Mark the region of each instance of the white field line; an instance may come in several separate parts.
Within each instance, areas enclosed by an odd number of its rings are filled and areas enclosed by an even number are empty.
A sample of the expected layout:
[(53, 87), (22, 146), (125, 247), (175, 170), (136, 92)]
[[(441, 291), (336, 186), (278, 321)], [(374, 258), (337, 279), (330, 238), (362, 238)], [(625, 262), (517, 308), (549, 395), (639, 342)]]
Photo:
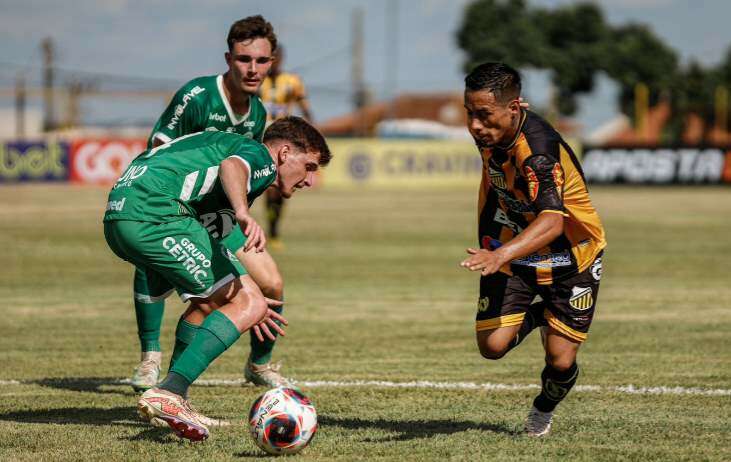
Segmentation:
[[(358, 387), (382, 388), (417, 389), (478, 390), (497, 391), (518, 391), (537, 390), (541, 387), (536, 384), (513, 384), (491, 383), (418, 381), (402, 382), (368, 380), (358, 381), (294, 381), (296, 385), (305, 388), (335, 388)], [(697, 387), (671, 387), (667, 386), (641, 387), (632, 385), (612, 386), (588, 385), (576, 385), (573, 390), (577, 392), (611, 392), (625, 394), (648, 395), (686, 395), (709, 396), (731, 396), (731, 389), (713, 389)], [(53, 382), (79, 383), (100, 385), (129, 385), (129, 379), (104, 379), (96, 380), (64, 378), (46, 380), (51, 387)], [(219, 386), (228, 387), (251, 386), (245, 379), (237, 378), (235, 379), (202, 379), (195, 382), (197, 386)], [(38, 384), (39, 381), (0, 380), (0, 386)]]

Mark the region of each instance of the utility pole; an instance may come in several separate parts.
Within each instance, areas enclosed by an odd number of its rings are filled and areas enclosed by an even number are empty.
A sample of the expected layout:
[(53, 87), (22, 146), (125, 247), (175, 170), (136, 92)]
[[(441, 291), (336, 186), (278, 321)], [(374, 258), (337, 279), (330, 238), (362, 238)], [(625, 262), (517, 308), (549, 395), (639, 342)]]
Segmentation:
[[(362, 8), (357, 7), (353, 10), (352, 17), (351, 54), (352, 58), (351, 67), (351, 81), (353, 105), (356, 112), (363, 108), (367, 102), (367, 95), (363, 77), (364, 67), (363, 17), (364, 15)], [(356, 125), (356, 132), (361, 135), (365, 133), (365, 120), (362, 114), (357, 118)]]
[(395, 117), (395, 105), (398, 92), (398, 73), (399, 41), (398, 37), (399, 31), (399, 0), (389, 0), (387, 5), (386, 18), (386, 49), (384, 55), (386, 59), (385, 67), (386, 71), (385, 81), (386, 87), (385, 93), (390, 101), (387, 118), (391, 119)]
[(16, 78), (15, 93), (15, 118), (16, 136), (19, 140), (25, 137), (25, 113), (26, 97), (25, 76), (21, 71)]
[(53, 41), (49, 36), (41, 41), (41, 47), (43, 54), (43, 66), (44, 110), (43, 131), (51, 131), (54, 127), (54, 102), (53, 87), (54, 73), (53, 69), (54, 51)]

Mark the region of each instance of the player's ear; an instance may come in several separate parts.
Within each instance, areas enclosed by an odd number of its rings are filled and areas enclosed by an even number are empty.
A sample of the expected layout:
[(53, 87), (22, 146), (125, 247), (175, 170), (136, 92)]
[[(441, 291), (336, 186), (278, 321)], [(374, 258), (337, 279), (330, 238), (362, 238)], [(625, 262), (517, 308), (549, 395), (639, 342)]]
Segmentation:
[(280, 145), (279, 154), (280, 164), (284, 164), (286, 161), (291, 152), (291, 148), (289, 144), (287, 143), (283, 143)]
[(231, 64), (231, 53), (227, 51), (224, 55), (226, 63), (230, 66)]
[(520, 101), (519, 97), (515, 99), (511, 100), (508, 105), (508, 108), (511, 112), (516, 114), (520, 112), (521, 108)]

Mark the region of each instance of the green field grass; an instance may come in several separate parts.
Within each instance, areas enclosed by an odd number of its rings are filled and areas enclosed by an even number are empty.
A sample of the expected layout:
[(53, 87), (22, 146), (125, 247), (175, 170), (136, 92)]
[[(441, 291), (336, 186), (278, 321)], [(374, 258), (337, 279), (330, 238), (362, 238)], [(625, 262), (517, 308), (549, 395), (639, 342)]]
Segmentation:
[[(536, 391), (398, 388), (373, 386), (317, 387), (303, 389), (316, 403), (322, 425), (312, 445), (295, 460), (731, 460), (731, 395), (629, 394), (616, 391), (615, 386), (731, 389), (731, 189), (709, 188), (593, 188), (592, 196), (606, 226), (609, 241), (597, 314), (588, 341), (578, 356), (583, 369), (578, 385), (601, 385), (602, 391), (574, 391), (558, 409), (552, 435), (544, 440), (529, 440), (518, 433)], [(249, 460), (263, 455), (249, 438), (243, 420), (250, 404), (262, 390), (250, 387), (193, 387), (192, 400), (204, 412), (238, 421), (236, 426), (217, 431), (203, 444), (192, 445), (137, 421), (135, 411), (136, 394), (114, 381), (129, 376), (139, 357), (131, 298), (132, 267), (114, 257), (103, 242), (100, 221), (107, 191), (101, 187), (37, 186), (0, 186), (0, 298), (4, 301), (0, 337), (0, 460)], [(482, 360), (473, 342), (478, 277), (457, 267), (466, 247), (475, 243), (475, 191), (467, 189), (459, 191), (421, 191), (301, 192), (289, 205), (284, 224), (286, 250), (275, 254), (284, 275), (290, 329), (274, 351), (289, 376), (301, 381), (349, 381), (364, 380), (538, 384), (543, 361), (537, 334), (499, 362)], [(245, 336), (204, 374), (203, 378), (241, 379), (249, 341)], [(163, 348), (170, 353), (175, 320), (184, 308), (179, 300), (169, 299), (163, 329)]]

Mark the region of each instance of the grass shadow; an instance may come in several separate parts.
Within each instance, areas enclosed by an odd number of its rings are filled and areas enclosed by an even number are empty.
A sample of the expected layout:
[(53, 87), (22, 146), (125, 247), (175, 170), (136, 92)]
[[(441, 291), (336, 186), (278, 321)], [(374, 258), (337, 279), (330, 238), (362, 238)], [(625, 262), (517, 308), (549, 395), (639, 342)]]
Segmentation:
[(241, 458), (254, 458), (261, 459), (266, 458), (271, 456), (262, 450), (246, 450), (248, 451), (243, 451), (233, 454), (234, 457)]
[(323, 416), (318, 416), (318, 422), (324, 426), (336, 426), (351, 430), (377, 429), (398, 434), (382, 438), (364, 440), (370, 442), (404, 441), (416, 439), (429, 438), (439, 435), (449, 435), (470, 430), (474, 430), (505, 434), (510, 437), (516, 437), (523, 433), (505, 424), (485, 423), (479, 423), (468, 421), (436, 420), (396, 420), (378, 419), (370, 420), (351, 418), (343, 418)]
[(132, 407), (96, 408), (88, 408), (69, 407), (65, 408), (44, 409), (17, 411), (0, 414), (0, 421), (7, 421), (17, 423), (26, 423), (64, 425), (118, 426), (143, 429), (139, 433), (131, 436), (124, 436), (119, 439), (130, 441), (138, 441), (142, 440), (165, 444), (178, 443), (182, 441), (173, 435), (172, 431), (168, 428), (157, 428), (139, 420), (136, 410)]
[(102, 386), (120, 386), (118, 379), (107, 377), (81, 377), (77, 378), (44, 378), (28, 382), (46, 387), (63, 390), (81, 392), (85, 392), (103, 394), (114, 394), (126, 396), (133, 396), (137, 394), (129, 388), (125, 390), (117, 389), (103, 389)]
[(66, 407), (68, 408), (41, 409), (17, 411), (0, 414), (0, 421), (9, 421), (19, 423), (90, 425), (105, 425), (140, 426), (144, 424), (138, 421), (135, 409), (131, 407), (95, 408)]

